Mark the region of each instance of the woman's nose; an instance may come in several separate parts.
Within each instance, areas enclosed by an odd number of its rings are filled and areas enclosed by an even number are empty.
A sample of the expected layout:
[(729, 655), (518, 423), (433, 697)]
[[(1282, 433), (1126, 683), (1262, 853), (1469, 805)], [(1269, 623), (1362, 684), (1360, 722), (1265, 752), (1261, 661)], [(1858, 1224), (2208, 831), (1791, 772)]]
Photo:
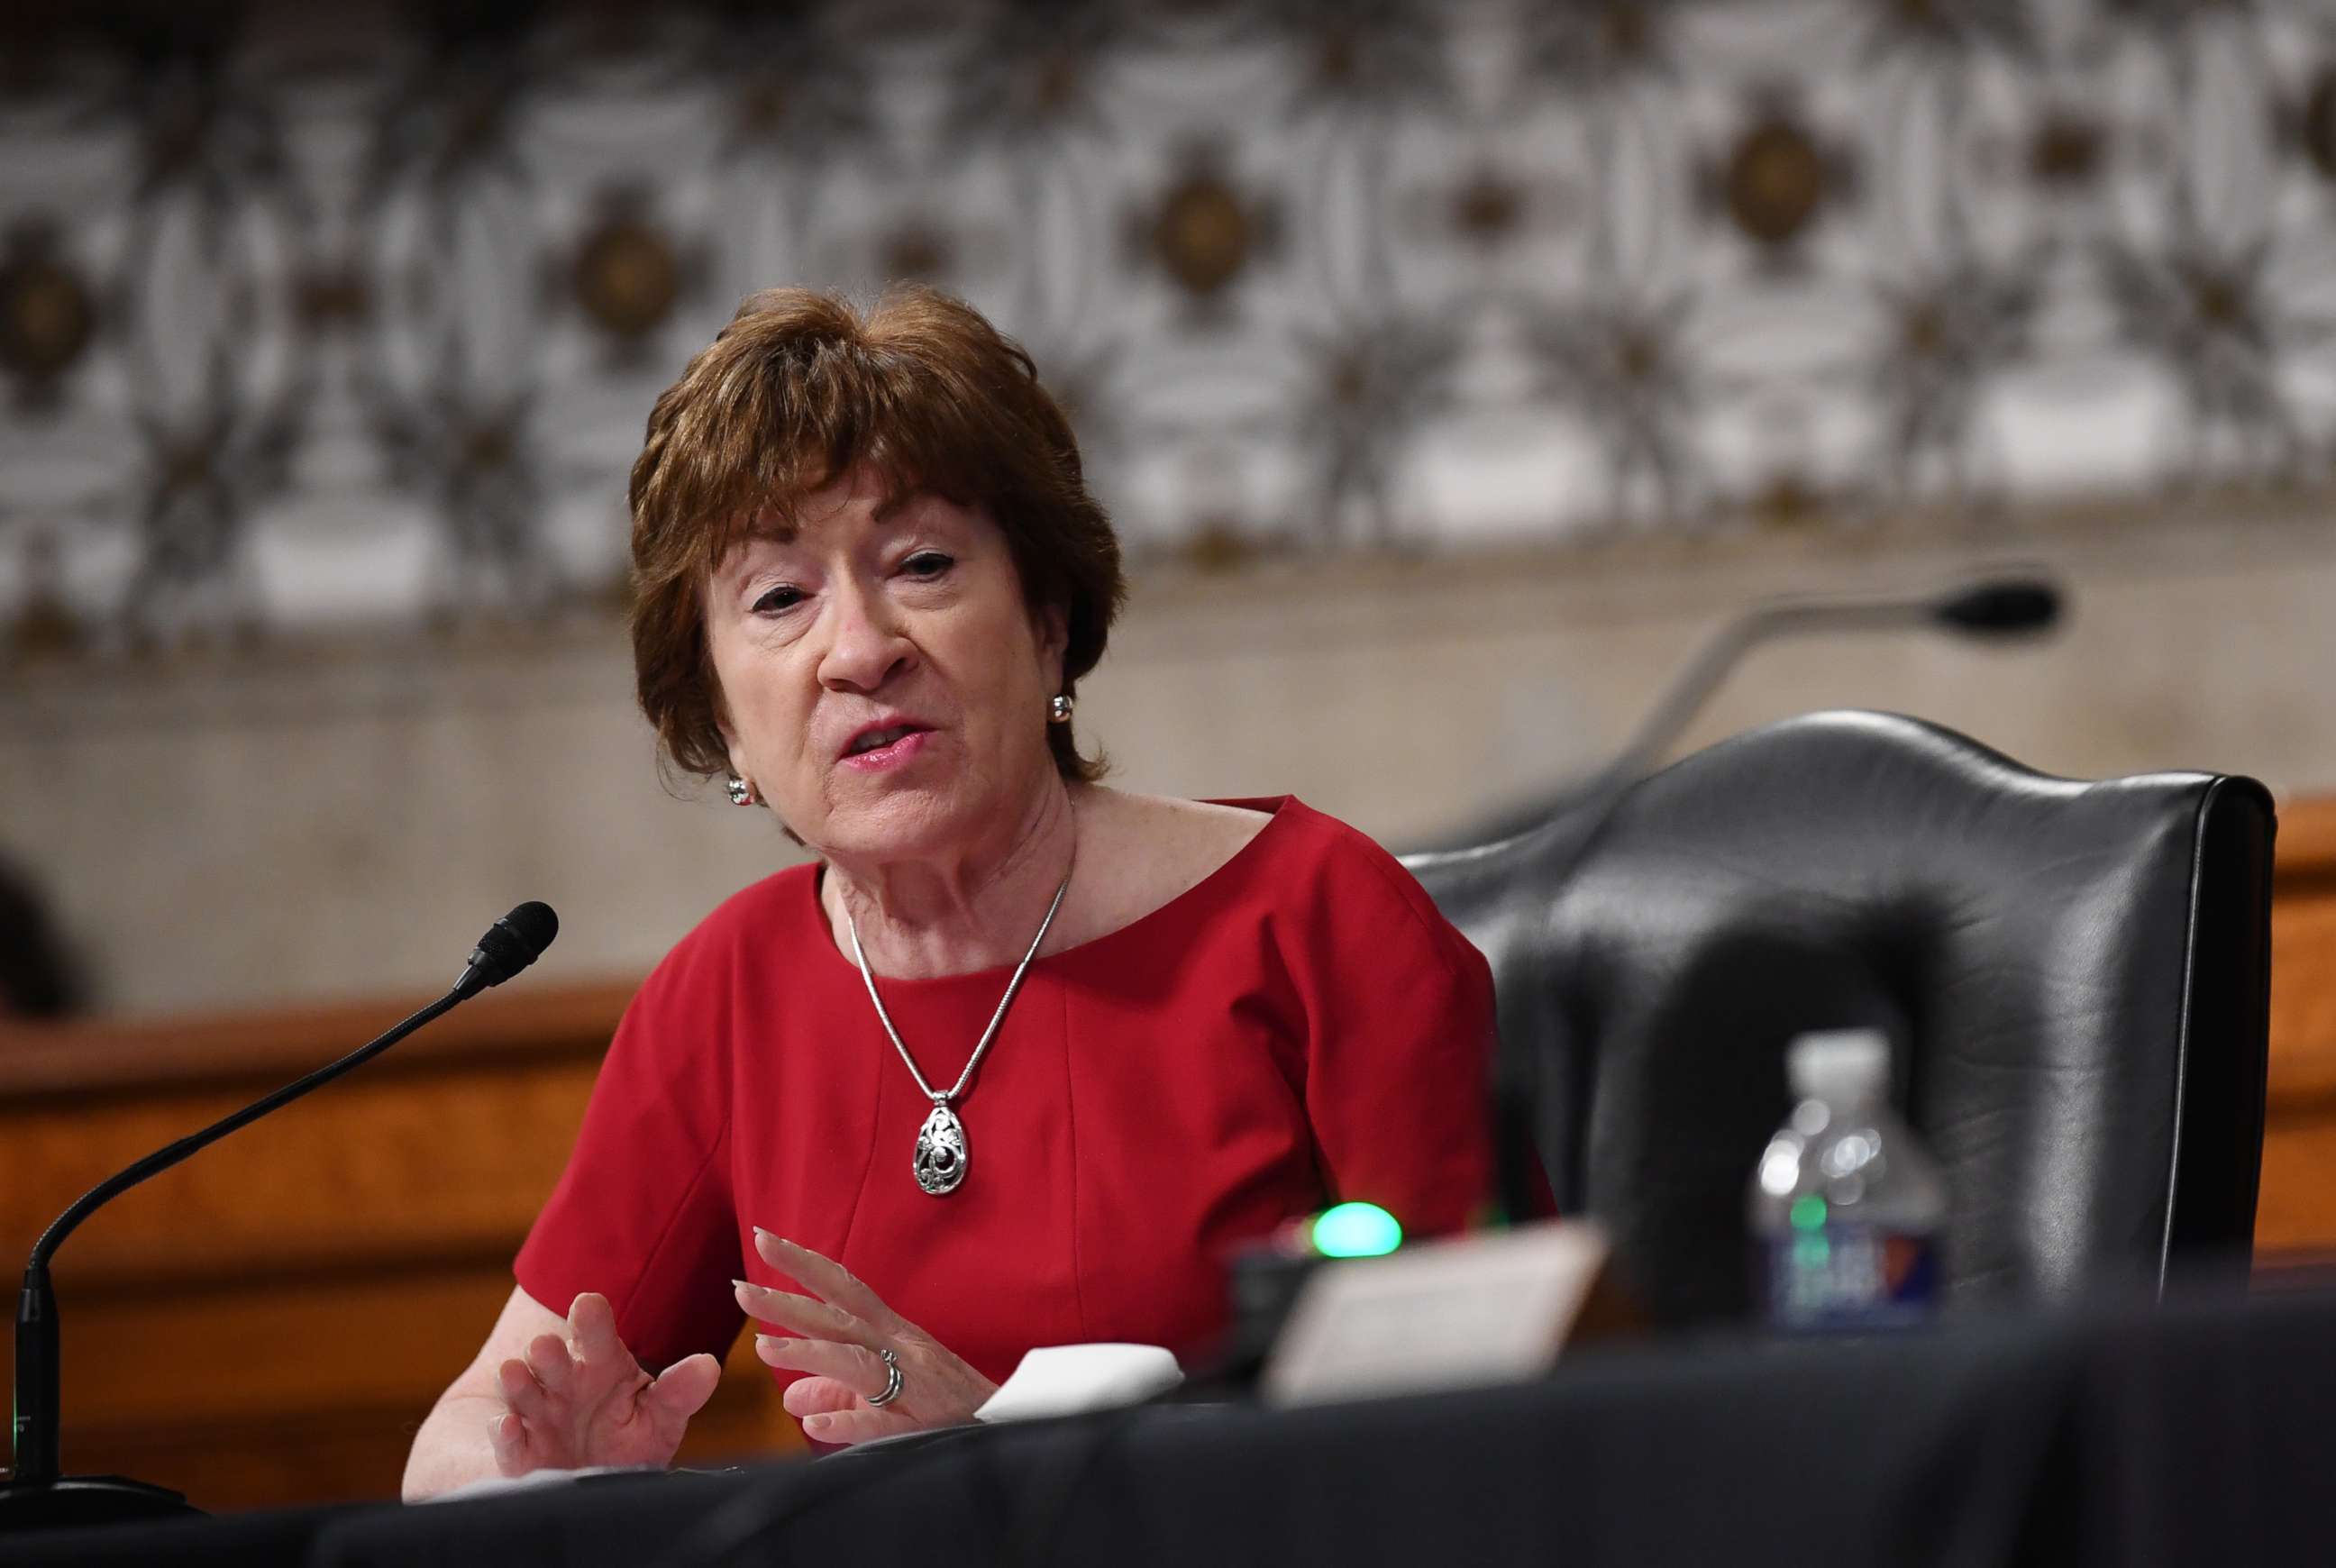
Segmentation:
[(819, 677), (828, 688), (873, 693), (913, 663), (914, 650), (881, 594), (871, 594), (854, 588), (841, 590), (831, 596), (832, 634), (820, 663)]

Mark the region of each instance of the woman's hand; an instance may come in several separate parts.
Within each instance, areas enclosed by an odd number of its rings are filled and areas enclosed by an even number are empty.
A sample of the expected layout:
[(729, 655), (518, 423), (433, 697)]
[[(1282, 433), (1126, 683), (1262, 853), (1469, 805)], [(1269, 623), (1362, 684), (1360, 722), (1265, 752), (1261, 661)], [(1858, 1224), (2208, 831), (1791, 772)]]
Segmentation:
[(529, 1342), (524, 1358), (501, 1361), (497, 1378), (508, 1411), (489, 1420), (489, 1434), (497, 1466), (505, 1477), (541, 1468), (667, 1465), (676, 1450), (688, 1421), (710, 1398), (720, 1375), (719, 1360), (705, 1353), (686, 1358), (653, 1379), (639, 1365), (618, 1336), (612, 1310), (603, 1295), (586, 1293), (574, 1298), (563, 1334), (543, 1333)]
[[(808, 1373), (784, 1392), (784, 1407), (802, 1420), (806, 1436), (824, 1443), (846, 1446), (906, 1432), (968, 1422), (997, 1386), (920, 1329), (894, 1313), (873, 1291), (832, 1261), (756, 1227), (756, 1249), (765, 1262), (816, 1294), (819, 1300), (740, 1282), (736, 1299), (749, 1316), (786, 1332), (756, 1335), (756, 1353), (774, 1368)], [(879, 1408), (869, 1405), (888, 1385), (888, 1368), (878, 1352), (894, 1351), (901, 1378), (899, 1397)]]

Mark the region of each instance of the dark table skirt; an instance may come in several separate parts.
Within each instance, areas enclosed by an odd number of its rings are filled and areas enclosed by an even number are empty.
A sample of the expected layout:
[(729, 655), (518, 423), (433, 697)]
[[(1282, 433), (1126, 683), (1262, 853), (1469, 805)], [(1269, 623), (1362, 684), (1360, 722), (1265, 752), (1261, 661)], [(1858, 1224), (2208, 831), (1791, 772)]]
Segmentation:
[(0, 1542), (0, 1563), (26, 1563), (609, 1564), (768, 1563), (964, 1564), (991, 1562), (1191, 1565), (1562, 1563), (1569, 1568), (1676, 1563), (2102, 1563), (2336, 1562), (2336, 1297), (2312, 1293), (2240, 1303), (1991, 1317), (1909, 1338), (1859, 1342), (1718, 1343), (1579, 1355), (1545, 1384), (1290, 1412), (1168, 1407), (1064, 1423), (945, 1436), (917, 1446), (710, 1475), (627, 1476), (467, 1503), (309, 1510)]

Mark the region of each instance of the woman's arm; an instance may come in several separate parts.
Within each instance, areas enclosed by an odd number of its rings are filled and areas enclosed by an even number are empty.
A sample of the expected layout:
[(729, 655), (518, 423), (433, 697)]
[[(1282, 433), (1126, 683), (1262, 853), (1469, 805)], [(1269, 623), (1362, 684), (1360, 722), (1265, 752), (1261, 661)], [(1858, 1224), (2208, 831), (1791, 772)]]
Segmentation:
[(1284, 964), (1303, 1014), (1307, 1057), (1301, 1092), (1330, 1197), (1371, 1202), (1396, 1214), (1407, 1236), (1429, 1237), (1465, 1230), (1488, 1213), (1494, 1195), (1489, 1085), (1497, 1030), (1492, 976), (1485, 959), (1442, 915), (1407, 870), (1354, 830), (1330, 822), (1313, 875), (1299, 882), (1280, 930)]
[(535, 1469), (612, 1466), (661, 1466), (670, 1461), (689, 1420), (711, 1396), (721, 1373), (718, 1359), (706, 1353), (686, 1357), (654, 1378), (639, 1366), (618, 1335), (608, 1302), (597, 1293), (578, 1295), (564, 1320), (516, 1288), (476, 1358), (443, 1393), (418, 1431), (402, 1486), (406, 1501), (420, 1500), (483, 1477), (521, 1475)]

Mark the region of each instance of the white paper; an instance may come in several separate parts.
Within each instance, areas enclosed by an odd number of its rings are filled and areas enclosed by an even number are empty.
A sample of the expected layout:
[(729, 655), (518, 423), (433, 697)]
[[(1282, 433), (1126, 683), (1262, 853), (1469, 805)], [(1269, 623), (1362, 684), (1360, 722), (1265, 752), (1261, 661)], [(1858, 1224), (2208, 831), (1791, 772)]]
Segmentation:
[(1100, 1342), (1035, 1349), (1027, 1352), (1010, 1377), (975, 1414), (978, 1420), (988, 1423), (1048, 1417), (1138, 1404), (1181, 1384), (1184, 1376), (1173, 1355), (1163, 1347), (1139, 1344)]

